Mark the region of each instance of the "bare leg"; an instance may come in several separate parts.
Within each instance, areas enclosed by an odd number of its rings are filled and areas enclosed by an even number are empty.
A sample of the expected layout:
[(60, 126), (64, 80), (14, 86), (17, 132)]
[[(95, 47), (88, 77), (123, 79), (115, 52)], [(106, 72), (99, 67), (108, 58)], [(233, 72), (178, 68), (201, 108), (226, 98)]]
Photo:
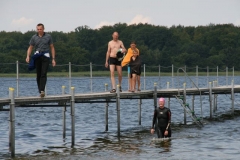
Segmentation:
[(115, 65), (110, 65), (110, 78), (111, 76), (112, 89), (115, 89), (115, 85), (116, 87), (115, 82), (114, 72), (115, 70)]
[(132, 91), (135, 91), (136, 83), (136, 77), (137, 75), (136, 74), (132, 74)]
[(116, 67), (118, 74), (118, 83), (121, 87), (122, 79), (122, 67), (120, 66), (116, 66)]
[(129, 82), (129, 91), (132, 91), (132, 79), (130, 73), (128, 74)]
[(140, 75), (137, 75), (137, 81), (138, 85), (138, 89), (139, 91), (141, 86), (140, 81)]

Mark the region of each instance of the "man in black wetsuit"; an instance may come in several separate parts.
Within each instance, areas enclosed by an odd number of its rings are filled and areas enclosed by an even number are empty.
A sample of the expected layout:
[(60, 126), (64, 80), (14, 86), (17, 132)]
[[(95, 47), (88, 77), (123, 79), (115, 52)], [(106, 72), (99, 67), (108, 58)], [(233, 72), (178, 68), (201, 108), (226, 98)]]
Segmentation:
[[(171, 112), (169, 108), (164, 107), (165, 101), (165, 99), (163, 98), (159, 98), (159, 107), (157, 107), (154, 111), (153, 121), (151, 131), (152, 135), (153, 134), (155, 130), (154, 129), (154, 125), (156, 130), (158, 138), (171, 137), (171, 126), (170, 128), (171, 120)], [(157, 119), (157, 124), (156, 122)], [(156, 127), (155, 125), (156, 123)]]

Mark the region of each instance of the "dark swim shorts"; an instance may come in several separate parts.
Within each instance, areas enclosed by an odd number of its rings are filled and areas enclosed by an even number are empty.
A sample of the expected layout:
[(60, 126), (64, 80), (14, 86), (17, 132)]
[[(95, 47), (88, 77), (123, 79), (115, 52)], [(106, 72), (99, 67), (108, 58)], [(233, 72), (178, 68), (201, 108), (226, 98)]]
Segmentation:
[(117, 61), (119, 60), (116, 58), (110, 57), (109, 60), (109, 65), (112, 65), (121, 66), (121, 61)]

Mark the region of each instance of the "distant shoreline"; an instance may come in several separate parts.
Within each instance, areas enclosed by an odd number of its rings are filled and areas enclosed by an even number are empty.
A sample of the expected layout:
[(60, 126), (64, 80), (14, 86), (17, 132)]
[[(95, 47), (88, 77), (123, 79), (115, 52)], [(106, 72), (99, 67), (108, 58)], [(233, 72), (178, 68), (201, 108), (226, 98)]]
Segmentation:
[[(108, 71), (93, 71), (92, 73), (92, 77), (106, 77), (110, 76), (110, 72)], [(48, 77), (68, 77), (70, 73), (66, 72), (48, 72)], [(86, 72), (72, 72), (71, 75), (73, 77), (90, 77), (90, 72), (88, 71), (89, 72), (84, 71)], [(32, 73), (19, 73), (19, 77), (36, 77), (36, 73), (34, 72)], [(16, 73), (0, 73), (0, 77), (15, 77), (17, 76)], [(146, 72), (145, 75), (146, 76), (159, 76), (159, 73), (157, 72)], [(166, 72), (162, 72), (161, 71), (160, 76), (172, 76), (172, 73)], [(207, 76), (207, 72), (198, 72), (198, 76)], [(190, 76), (196, 76), (196, 72), (188, 72), (186, 73)], [(217, 72), (209, 72), (209, 76), (217, 76)], [(218, 72), (218, 75), (221, 76), (226, 76), (226, 72)], [(234, 74), (234, 76), (238, 76), (240, 73), (240, 71), (235, 71)], [(123, 71), (123, 77), (126, 77), (127, 75), (127, 71)], [(184, 74), (183, 72), (179, 72), (179, 76), (184, 76)], [(232, 76), (232, 72), (228, 72), (228, 77)], [(144, 75), (144, 73), (142, 71), (141, 77), (143, 77)], [(178, 73), (174, 72), (174, 76), (177, 76), (177, 74)], [(115, 76), (117, 76), (117, 72), (115, 72)]]

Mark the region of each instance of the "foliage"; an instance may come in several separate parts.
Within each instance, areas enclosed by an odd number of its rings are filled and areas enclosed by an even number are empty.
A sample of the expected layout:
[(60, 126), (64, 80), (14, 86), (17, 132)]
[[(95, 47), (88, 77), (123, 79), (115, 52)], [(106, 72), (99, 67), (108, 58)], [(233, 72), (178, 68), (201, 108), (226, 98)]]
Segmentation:
[[(112, 39), (112, 33), (116, 30), (119, 34), (119, 38), (123, 41), (126, 48), (128, 48), (132, 40), (136, 41), (138, 47), (143, 61), (146, 65), (159, 66), (157, 65), (166, 66), (183, 66), (194, 67), (197, 65), (200, 67), (217, 67), (222, 68), (227, 66), (232, 68), (234, 65), (235, 70), (240, 70), (240, 28), (231, 24), (211, 24), (207, 26), (196, 26), (198, 27), (189, 26), (185, 27), (180, 25), (168, 28), (163, 26), (157, 26), (149, 24), (141, 24), (128, 25), (125, 23), (118, 23), (112, 26), (104, 26), (98, 29), (92, 29), (87, 26), (80, 26), (76, 28), (74, 32), (66, 33), (54, 31), (49, 33), (52, 35), (56, 52), (56, 60), (58, 65), (68, 64), (70, 62), (76, 65), (86, 65), (90, 63), (104, 66), (108, 42)], [(14, 73), (17, 68), (5, 64), (18, 62), (24, 64), (25, 64), (26, 53), (30, 39), (35, 32), (36, 31), (29, 31), (25, 33), (17, 32), (10, 32), (0, 31), (0, 73)], [(59, 72), (63, 72), (68, 70), (68, 66), (64, 67), (57, 67), (53, 69), (51, 67), (50, 71)], [(74, 67), (72, 71), (81, 71), (88, 70), (89, 66), (85, 67)], [(20, 72), (27, 73), (27, 67), (25, 65), (20, 67)], [(103, 67), (98, 67), (97, 69), (103, 69)]]

